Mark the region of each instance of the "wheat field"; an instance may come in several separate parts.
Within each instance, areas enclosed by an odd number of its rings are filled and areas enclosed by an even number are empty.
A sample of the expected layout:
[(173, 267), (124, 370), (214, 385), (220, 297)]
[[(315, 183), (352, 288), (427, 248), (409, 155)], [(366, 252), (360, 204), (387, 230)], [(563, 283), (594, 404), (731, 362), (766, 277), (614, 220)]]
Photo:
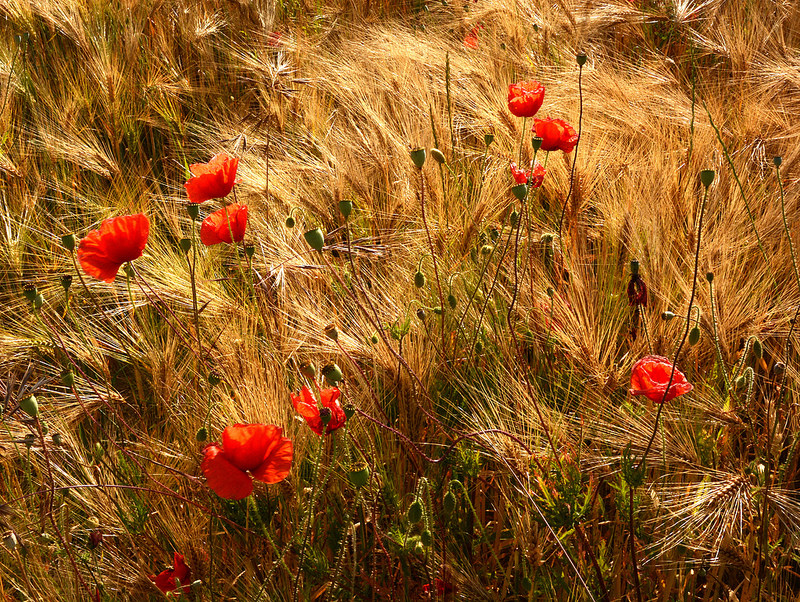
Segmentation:
[[(789, 0), (616, 0), (612, 2), (520, 0), (148, 0), (140, 2), (0, 0), (0, 398), (4, 399), (0, 437), (0, 600), (659, 600), (800, 601), (800, 493), (797, 332), (800, 280), (794, 244), (800, 219), (800, 4)], [(294, 445), (290, 474), (237, 501), (216, 494), (200, 465), (225, 428), (235, 424), (276, 424)], [(145, 213), (151, 226), (144, 253), (110, 283), (89, 276), (69, 248), (110, 217)], [(546, 90), (538, 115), (567, 120), (580, 134), (573, 152), (534, 150), (533, 120), (509, 112), (509, 84), (536, 79)], [(224, 151), (240, 161), (231, 197), (204, 202), (196, 224), (186, 209), (190, 167)], [(669, 358), (694, 389), (662, 404), (630, 393), (636, 361), (653, 355)], [(293, 408), (291, 395), (305, 386), (316, 392), (338, 382), (347, 422), (336, 432), (317, 436)], [(195, 232), (201, 220), (232, 201), (249, 207), (243, 244), (200, 245)], [(516, 198), (509, 163), (529, 165), (534, 157), (547, 168), (543, 184)], [(317, 228), (325, 235), (321, 252), (310, 247), (304, 234)], [(629, 296), (633, 282), (646, 284), (647, 303)], [(411, 152), (423, 148), (427, 159), (417, 170)]]

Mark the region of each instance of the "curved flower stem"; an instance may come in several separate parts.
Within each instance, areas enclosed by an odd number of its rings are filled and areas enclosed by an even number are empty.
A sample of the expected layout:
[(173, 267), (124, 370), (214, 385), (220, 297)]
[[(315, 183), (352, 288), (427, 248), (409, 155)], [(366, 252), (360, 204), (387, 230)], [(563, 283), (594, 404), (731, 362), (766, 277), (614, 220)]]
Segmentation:
[(325, 443), (325, 434), (327, 430), (327, 424), (323, 428), (323, 434), (320, 438), (320, 442), (314, 467), (313, 482), (304, 535), (300, 550), (298, 562), (298, 568), (293, 590), (293, 601), (297, 602), (299, 593), (299, 583), (307, 544), (314, 516), (314, 510), (319, 482), (320, 470)]
[(579, 65), (579, 76), (578, 80), (579, 98), (579, 110), (578, 133), (578, 139), (575, 146), (571, 170), (569, 190), (563, 205), (558, 228), (558, 235), (560, 248), (563, 262), (564, 254), (562, 232), (563, 223), (565, 218), (566, 210), (568, 206), (574, 186), (574, 179), (577, 160), (578, 150), (580, 144), (581, 138), (583, 107), (582, 80), (582, 71), (583, 65)]

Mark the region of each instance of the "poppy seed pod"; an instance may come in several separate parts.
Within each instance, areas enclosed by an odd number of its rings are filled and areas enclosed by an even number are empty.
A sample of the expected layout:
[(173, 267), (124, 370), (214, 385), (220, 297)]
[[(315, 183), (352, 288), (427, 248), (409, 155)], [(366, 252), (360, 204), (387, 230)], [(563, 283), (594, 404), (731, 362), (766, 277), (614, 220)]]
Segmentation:
[(206, 441), (208, 437), (208, 431), (206, 427), (201, 427), (196, 433), (196, 434), (195, 438), (197, 442), (201, 442), (201, 443)]
[(446, 158), (442, 151), (437, 148), (431, 148), (431, 155), (437, 163), (442, 164), (447, 164)]
[(73, 281), (73, 276), (69, 274), (65, 274), (60, 277), (60, 282), (66, 293), (70, 288)]
[(482, 354), (483, 350), (483, 345), (481, 341), (476, 341), (474, 349), (475, 349), (475, 353), (479, 355)]
[(700, 171), (700, 177), (701, 181), (705, 188), (708, 188), (712, 183), (715, 177), (715, 171), (710, 169)]
[(30, 283), (26, 283), (23, 287), (23, 294), (24, 298), (30, 302), (33, 302), (38, 292), (37, 288), (34, 284)]
[(425, 275), (421, 271), (417, 271), (414, 276), (414, 284), (416, 288), (424, 288), (426, 281)]
[(343, 409), (345, 416), (348, 421), (355, 415), (355, 407), (351, 404), (346, 404), (343, 408)]
[(491, 245), (483, 245), (480, 251), (482, 256), (488, 256), (492, 251), (494, 247)]
[(581, 52), (581, 53), (577, 54), (576, 59), (577, 64), (581, 67), (585, 65), (587, 61), (587, 56), (585, 53)]
[(213, 387), (219, 385), (222, 381), (221, 375), (214, 371), (210, 371), (207, 378), (209, 384)]
[(334, 325), (329, 325), (325, 327), (324, 332), (326, 337), (335, 342), (338, 341), (338, 331)]
[(310, 362), (304, 363), (300, 366), (300, 371), (303, 375), (312, 380), (316, 377), (316, 368), (314, 364)]
[(535, 151), (536, 151), (540, 150), (543, 142), (543, 138), (539, 136), (534, 136), (532, 139), (532, 146)]
[(74, 234), (68, 234), (61, 237), (62, 246), (69, 251), (74, 251), (76, 244), (76, 238)]
[(424, 322), (427, 316), (425, 310), (421, 308), (418, 308), (416, 312), (416, 317), (417, 315), (418, 319)]
[(426, 158), (426, 152), (424, 148), (418, 148), (410, 151), (410, 156), (414, 164), (417, 168), (421, 170), (425, 162)]
[(353, 209), (353, 205), (352, 201), (348, 200), (339, 201), (338, 205), (340, 213), (347, 219), (351, 214)]
[(192, 220), (196, 220), (198, 218), (199, 214), (200, 205), (196, 203), (191, 203), (191, 202), (186, 205), (186, 209), (188, 214)]
[(326, 365), (322, 370), (322, 373), (325, 379), (331, 386), (335, 386), (343, 379), (343, 375), (341, 370), (336, 363)]
[(28, 433), (23, 439), (23, 444), (29, 449), (32, 447), (35, 441), (35, 437), (32, 433)]
[(484, 139), (485, 145), (487, 147), (491, 145), (494, 139), (494, 135), (490, 133), (488, 133), (484, 135)]
[(639, 274), (640, 262), (635, 259), (630, 261), (630, 270), (632, 275), (637, 275)]
[(251, 244), (245, 244), (244, 247), (245, 252), (246, 256), (250, 259), (252, 259), (255, 253), (255, 245)]
[(777, 156), (773, 157), (773, 163), (776, 167), (780, 167), (782, 163), (782, 157), (780, 156)]
[(691, 329), (689, 334), (688, 341), (691, 346), (695, 345), (699, 342), (701, 333), (699, 328), (696, 326)]
[(192, 247), (192, 240), (188, 238), (182, 238), (179, 242), (179, 246), (183, 253), (187, 254), (191, 249)]
[(512, 187), (511, 190), (514, 195), (518, 200), (523, 201), (527, 196), (528, 192), (528, 188), (527, 184), (521, 183), (523, 184), (518, 184)]
[(317, 251), (322, 251), (324, 244), (324, 234), (320, 228), (316, 228), (308, 231), (304, 233), (304, 237), (309, 246), (313, 249)]
[(352, 485), (359, 489), (367, 485), (370, 474), (368, 465), (363, 462), (353, 463), (350, 471), (348, 473), (348, 478)]
[(291, 215), (286, 217), (285, 223), (286, 227), (290, 229), (294, 228), (295, 224), (295, 220)]
[(423, 509), (422, 505), (419, 500), (415, 500), (410, 506), (407, 513), (407, 517), (410, 523), (414, 524), (418, 523), (422, 519), (423, 513)]
[[(328, 426), (327, 425), (331, 422), (332, 417), (332, 413), (331, 409), (327, 407), (319, 408), (319, 418), (324, 428)], [(322, 429), (325, 430), (325, 428)]]
[(67, 368), (62, 371), (60, 376), (62, 384), (68, 387), (72, 387), (74, 384), (74, 374), (71, 369)]
[(35, 396), (31, 395), (23, 399), (19, 402), (19, 406), (22, 411), (32, 418), (36, 418), (39, 413), (38, 404), (37, 400)]
[(710, 283), (713, 283), (714, 277), (714, 276), (713, 272), (707, 272), (705, 276), (706, 280)]

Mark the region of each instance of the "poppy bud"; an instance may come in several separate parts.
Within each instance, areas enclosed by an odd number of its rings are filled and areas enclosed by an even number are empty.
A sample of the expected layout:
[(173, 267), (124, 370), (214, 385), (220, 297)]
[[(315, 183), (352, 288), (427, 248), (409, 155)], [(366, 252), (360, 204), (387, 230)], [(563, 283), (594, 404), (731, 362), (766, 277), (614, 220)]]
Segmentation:
[(665, 311), (661, 313), (662, 320), (667, 321), (671, 320), (675, 318), (675, 314), (673, 312), (669, 311)]
[(33, 304), (34, 309), (37, 310), (41, 308), (43, 306), (44, 300), (43, 296), (39, 293), (38, 292), (34, 299)]
[(481, 354), (483, 350), (483, 345), (481, 341), (477, 341), (475, 345), (475, 351), (477, 355)]
[(752, 348), (753, 354), (757, 359), (761, 359), (763, 356), (763, 349), (761, 341), (756, 337), (753, 342)]
[(76, 238), (74, 234), (68, 234), (61, 237), (62, 246), (69, 251), (73, 251), (76, 245)]
[(773, 367), (773, 372), (777, 375), (781, 375), (785, 372), (786, 368), (786, 365), (782, 362), (777, 362)]
[(426, 152), (424, 148), (418, 148), (410, 151), (410, 155), (413, 162), (417, 169), (422, 169), (426, 159)]
[(32, 433), (28, 433), (23, 439), (23, 444), (29, 449), (32, 447), (35, 441), (35, 437)]
[(415, 524), (421, 521), (423, 513), (423, 509), (422, 505), (419, 500), (415, 500), (410, 506), (407, 512), (407, 518), (411, 524)]
[(377, 334), (373, 334), (370, 339), (371, 343), (374, 345), (376, 345), (379, 341)]
[(587, 61), (587, 56), (585, 53), (581, 52), (581, 53), (577, 54), (576, 59), (577, 64), (581, 67), (585, 65)]
[(52, 441), (53, 445), (58, 446), (60, 447), (63, 443), (63, 439), (61, 434), (59, 433), (54, 433), (52, 436)]
[(753, 368), (748, 366), (743, 372), (743, 376), (748, 383), (749, 383), (753, 382), (755, 374)]
[(420, 540), (424, 546), (429, 547), (433, 542), (432, 535), (430, 531), (426, 529), (421, 533)]
[(334, 325), (327, 325), (324, 330), (326, 337), (335, 342), (338, 341), (338, 331)]
[(416, 314), (418, 318), (418, 319), (424, 322), (426, 318), (426, 313), (424, 309), (420, 308), (416, 310)]
[(543, 142), (543, 138), (538, 136), (536, 136), (532, 138), (532, 146), (535, 151), (539, 151), (541, 147)]
[(336, 363), (332, 364), (328, 364), (322, 369), (322, 373), (325, 379), (331, 386), (335, 386), (343, 379), (343, 375), (341, 370)]
[(13, 531), (7, 531), (3, 536), (3, 544), (5, 548), (12, 552), (16, 549), (18, 541), (16, 536)]
[(494, 139), (494, 135), (490, 133), (488, 133), (484, 135), (484, 140), (485, 144), (487, 147), (491, 145)]
[(352, 201), (348, 200), (339, 201), (338, 205), (340, 213), (347, 219), (351, 214), (353, 209), (353, 205)]
[(528, 188), (527, 184), (518, 184), (512, 187), (511, 190), (514, 195), (518, 200), (523, 201), (526, 197), (528, 192)]
[(635, 276), (639, 274), (640, 262), (635, 259), (630, 261), (630, 266), (631, 276)]
[(64, 289), (65, 293), (69, 290), (72, 284), (73, 280), (73, 276), (69, 274), (65, 274), (60, 277), (60, 281), (61, 285)]
[(442, 151), (437, 148), (431, 148), (431, 155), (437, 163), (442, 164), (447, 164), (446, 158), (442, 152)]
[(255, 253), (255, 245), (251, 244), (246, 244), (244, 245), (244, 249), (246, 256), (250, 259), (252, 259)]
[(346, 404), (343, 408), (345, 415), (346, 420), (349, 421), (355, 414), (355, 407), (351, 404)]
[(93, 550), (97, 548), (101, 544), (103, 540), (103, 536), (102, 531), (98, 529), (91, 532), (89, 536), (89, 548)]
[(179, 242), (179, 246), (182, 251), (186, 254), (191, 250), (192, 246), (192, 240), (188, 238), (182, 238)]
[(773, 157), (773, 162), (776, 167), (780, 167), (782, 163), (782, 157), (780, 156), (777, 156)]
[[(422, 543), (421, 541), (417, 541), (414, 546), (413, 550), (414, 554), (420, 557), (424, 556), (425, 552), (425, 547)], [(427, 9), (427, 4), (426, 7)]]
[(186, 208), (188, 214), (192, 220), (198, 219), (200, 206), (199, 203), (195, 203), (189, 202), (191, 203), (187, 203)]
[(693, 346), (699, 342), (700, 338), (700, 329), (696, 326), (691, 329), (688, 339), (690, 345)]
[(208, 432), (206, 427), (201, 427), (196, 433), (196, 434), (195, 438), (197, 442), (201, 442), (201, 443), (207, 440), (208, 436)]
[(363, 462), (354, 463), (348, 474), (348, 478), (352, 485), (359, 489), (367, 485), (370, 476), (368, 465)]
[(434, 314), (438, 315), (442, 315), (443, 311), (441, 307), (439, 306), (437, 306), (433, 308), (433, 310)]
[(295, 220), (291, 215), (286, 217), (285, 224), (287, 228), (292, 229), (295, 225)]
[(414, 276), (414, 284), (416, 288), (422, 288), (425, 286), (426, 280), (425, 276), (422, 272), (418, 270)]
[(714, 276), (713, 272), (707, 272), (705, 276), (706, 280), (710, 283), (713, 283), (714, 277)]
[(746, 383), (744, 375), (741, 375), (736, 378), (734, 382), (734, 386), (736, 390), (742, 389), (745, 385)]
[(445, 495), (443, 499), (443, 509), (446, 514), (451, 514), (455, 508), (456, 504), (456, 498), (452, 491), (448, 491)]
[(25, 398), (19, 402), (20, 409), (25, 413), (32, 418), (36, 418), (39, 413), (37, 398), (32, 395)]
[(515, 210), (513, 210), (510, 215), (510, 223), (512, 227), (516, 227), (519, 221), (519, 213)]
[(207, 378), (209, 384), (213, 387), (219, 385), (222, 381), (221, 375), (214, 371), (210, 371)]
[(74, 384), (74, 374), (71, 369), (67, 368), (62, 371), (60, 377), (61, 375), (61, 380), (62, 384), (68, 387), (72, 387)]
[(710, 169), (700, 171), (700, 178), (703, 185), (707, 188), (710, 186), (714, 179), (715, 175), (715, 171)]
[(300, 371), (303, 375), (312, 380), (316, 377), (316, 368), (313, 363), (304, 363), (300, 365)]
[(49, 432), (49, 428), (46, 423), (40, 421), (40, 427), (42, 435), (46, 436)]
[(451, 293), (450, 295), (449, 293), (447, 300), (449, 307), (453, 310), (456, 308), (457, 304), (457, 298)]
[(316, 228), (305, 232), (304, 237), (306, 241), (312, 249), (317, 251), (321, 251), (324, 245), (324, 234), (320, 228)]
[(492, 253), (493, 247), (494, 246), (489, 245), (483, 245), (481, 249), (481, 255), (486, 256), (487, 256)]
[(553, 297), (555, 292), (553, 288), (552, 287), (548, 287), (546, 290), (547, 295), (552, 299)]
[(31, 283), (26, 283), (23, 287), (23, 295), (25, 299), (32, 303), (35, 299), (38, 293), (37, 287)]

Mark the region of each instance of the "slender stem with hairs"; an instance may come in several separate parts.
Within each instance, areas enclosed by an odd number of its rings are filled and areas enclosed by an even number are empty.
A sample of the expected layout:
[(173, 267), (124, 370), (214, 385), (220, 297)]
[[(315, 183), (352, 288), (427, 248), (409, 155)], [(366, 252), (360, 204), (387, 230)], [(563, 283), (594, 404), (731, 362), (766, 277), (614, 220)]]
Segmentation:
[(578, 81), (579, 101), (578, 139), (575, 145), (570, 177), (570, 183), (567, 195), (563, 205), (558, 228), (558, 235), (560, 248), (563, 262), (564, 254), (562, 234), (562, 230), (567, 208), (574, 188), (574, 179), (578, 153), (578, 149), (580, 144), (581, 139), (583, 106), (582, 81), (582, 71), (583, 65), (579, 65), (579, 76)]

